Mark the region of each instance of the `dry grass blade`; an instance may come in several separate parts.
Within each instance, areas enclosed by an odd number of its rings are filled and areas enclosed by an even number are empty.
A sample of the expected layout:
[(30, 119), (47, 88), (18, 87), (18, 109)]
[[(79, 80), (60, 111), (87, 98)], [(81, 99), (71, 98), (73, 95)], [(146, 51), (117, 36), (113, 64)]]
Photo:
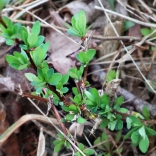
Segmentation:
[(0, 136), (0, 145), (2, 145), (9, 137), (9, 135), (10, 137), (12, 133), (16, 130), (22, 125), (27, 122), (33, 120), (37, 120), (48, 124), (52, 124), (50, 123), (52, 122), (56, 124), (58, 123), (57, 120), (51, 118), (50, 117), (48, 121), (47, 119), (48, 118), (41, 115), (31, 114), (27, 114), (29, 115), (25, 115), (23, 116), (11, 126)]
[(110, 10), (97, 6), (95, 6), (96, 9), (107, 12), (108, 13), (110, 13), (118, 16), (128, 20), (139, 24), (144, 26), (156, 28), (156, 24), (147, 23), (137, 20), (133, 18), (131, 18), (127, 16), (120, 14)]
[(37, 156), (43, 156), (45, 149), (45, 138), (43, 134), (43, 129), (42, 126), (40, 129), (40, 133), (39, 138), (37, 152)]

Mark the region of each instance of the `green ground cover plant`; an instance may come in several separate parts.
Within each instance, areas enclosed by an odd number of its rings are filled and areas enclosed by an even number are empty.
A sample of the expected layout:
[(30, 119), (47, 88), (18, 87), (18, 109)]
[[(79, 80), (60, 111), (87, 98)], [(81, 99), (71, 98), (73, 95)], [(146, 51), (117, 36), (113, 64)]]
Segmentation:
[[(1, 30), (0, 35), (6, 39), (6, 44), (11, 46), (12, 45), (17, 44), (21, 47), (21, 52), (16, 51), (6, 56), (6, 60), (11, 67), (17, 70), (21, 70), (33, 68), (37, 74), (29, 73), (24, 74), (34, 88), (32, 93), (34, 98), (38, 99), (38, 95), (43, 99), (49, 99), (52, 97), (53, 104), (52, 108), (59, 105), (66, 114), (62, 121), (63, 122), (71, 122), (74, 120), (79, 123), (82, 124), (88, 120), (95, 121), (95, 125), (91, 131), (92, 135), (99, 126), (102, 129), (106, 128), (112, 131), (118, 131), (123, 129), (123, 123), (126, 122), (129, 132), (124, 136), (124, 140), (130, 138), (133, 146), (138, 146), (140, 150), (144, 153), (148, 150), (149, 144), (149, 137), (156, 135), (155, 130), (151, 128), (150, 124), (147, 122), (151, 119), (149, 111), (147, 107), (143, 107), (142, 114), (135, 112), (131, 112), (122, 106), (125, 97), (121, 96), (112, 95), (108, 93), (108, 85), (117, 78), (118, 72), (113, 70), (110, 70), (107, 75), (106, 82), (106, 89), (102, 94), (95, 88), (90, 87), (89, 82), (86, 81), (85, 72), (89, 64), (96, 54), (96, 49), (88, 49), (85, 47), (83, 51), (79, 52), (76, 56), (81, 65), (78, 67), (71, 68), (67, 74), (63, 75), (57, 72), (52, 68), (50, 67), (46, 58), (49, 46), (48, 42), (44, 43), (44, 36), (40, 35), (40, 22), (36, 21), (29, 33), (26, 27), (18, 23), (13, 23), (8, 17), (1, 17), (2, 21), (0, 25)], [(79, 37), (84, 43), (86, 39), (86, 34), (90, 27), (86, 28), (86, 17), (84, 12), (82, 9), (72, 17), (71, 25), (67, 24), (68, 32), (70, 35)], [(75, 148), (60, 134), (58, 134), (58, 139), (54, 141), (54, 151), (59, 152), (64, 145), (67, 148)], [(69, 79), (70, 76), (75, 82), (76, 87), (72, 88), (73, 97), (70, 97), (71, 102), (65, 98), (65, 94), (70, 90), (65, 86)], [(86, 149), (82, 143), (75, 143), (86, 156), (93, 155), (95, 151), (92, 149)], [(105, 148), (98, 147), (103, 151), (103, 155), (108, 155), (110, 148), (110, 143), (104, 143)], [(108, 139), (108, 136), (104, 133), (102, 133), (101, 137), (96, 139), (95, 144), (99, 143), (101, 141)], [(80, 156), (83, 154), (75, 149), (75, 156)], [(122, 153), (122, 148), (117, 151), (114, 149), (114, 153)], [(64, 132), (69, 138), (72, 136), (65, 131)], [(54, 112), (57, 114), (57, 108)], [(56, 115), (58, 120), (59, 116)]]

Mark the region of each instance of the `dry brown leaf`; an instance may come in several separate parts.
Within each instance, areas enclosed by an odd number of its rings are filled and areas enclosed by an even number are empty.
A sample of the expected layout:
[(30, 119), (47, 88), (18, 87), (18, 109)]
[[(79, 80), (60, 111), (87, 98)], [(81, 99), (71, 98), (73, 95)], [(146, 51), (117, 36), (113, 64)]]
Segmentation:
[(80, 124), (75, 122), (70, 126), (69, 131), (71, 134), (75, 135), (75, 132), (77, 136), (82, 136), (84, 128), (84, 124)]
[[(74, 1), (70, 3), (69, 3), (63, 7), (59, 9), (59, 13), (64, 14), (64, 20), (68, 22), (72, 21), (71, 20), (71, 15), (73, 15), (79, 11), (80, 10), (84, 10), (86, 14), (87, 19), (87, 23), (91, 23), (92, 24), (92, 28), (100, 27), (104, 25), (106, 23), (106, 19), (103, 13), (104, 12), (98, 11), (100, 10), (95, 9), (95, 6), (99, 6), (99, 4), (98, 0), (94, 0), (90, 1), (84, 0), (86, 1)], [(106, 7), (104, 8), (111, 9), (110, 6), (106, 0), (101, 0), (102, 4)], [(70, 13), (70, 17), (69, 15)]]
[(50, 43), (50, 47), (49, 51), (51, 54), (49, 58), (49, 63), (52, 63), (55, 69), (59, 72), (63, 74), (67, 73), (70, 68), (75, 66), (75, 61), (74, 61), (69, 57), (68, 56), (75, 52), (77, 52), (79, 50), (80, 46), (75, 44), (67, 39), (67, 38), (58, 33), (53, 30), (51, 30), (49, 34), (50, 35), (46, 35), (46, 40), (51, 41)]
[(20, 85), (22, 89), (22, 91), (26, 91), (31, 89), (32, 87), (26, 78), (24, 74), (29, 72), (34, 73), (34, 70), (32, 69), (25, 70), (19, 71), (14, 69), (9, 66), (8, 65), (4, 72), (4, 76), (9, 77), (10, 77), (12, 81), (8, 81), (6, 85), (7, 85), (10, 90), (10, 86), (11, 87), (12, 87), (11, 89), (13, 89), (13, 86), (12, 82), (14, 82), (14, 86), (15, 85), (21, 84)]
[(141, 27), (139, 24), (135, 24), (134, 26), (128, 29), (128, 36), (133, 36), (141, 38), (142, 36), (140, 31)]
[(15, 85), (11, 78), (9, 77), (0, 77), (0, 92), (6, 92), (11, 91), (9, 92), (14, 92), (15, 86)]

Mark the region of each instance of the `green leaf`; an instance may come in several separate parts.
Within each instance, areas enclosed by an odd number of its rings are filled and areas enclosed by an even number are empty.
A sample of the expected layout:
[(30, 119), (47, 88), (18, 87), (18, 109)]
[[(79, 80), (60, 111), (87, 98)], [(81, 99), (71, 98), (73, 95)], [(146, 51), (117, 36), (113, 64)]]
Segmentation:
[(60, 151), (64, 143), (62, 141), (61, 143), (56, 145), (54, 148), (54, 152), (57, 153)]
[(76, 114), (68, 114), (65, 116), (66, 120), (72, 121), (75, 115)]
[(79, 61), (83, 64), (86, 64), (86, 56), (85, 52), (81, 51), (83, 52), (78, 53), (76, 56), (76, 57), (78, 60)]
[(25, 73), (26, 78), (30, 81), (34, 81), (36, 79), (36, 75), (35, 75), (31, 73)]
[(14, 45), (14, 40), (10, 39), (6, 39), (6, 44), (11, 46)]
[(108, 128), (113, 131), (114, 129), (115, 131), (115, 127), (117, 123), (117, 120), (115, 120), (108, 123)]
[(28, 36), (27, 41), (30, 47), (30, 48), (34, 47), (38, 40), (38, 39), (37, 35), (36, 35), (32, 33), (31, 32)]
[(28, 41), (27, 40), (28, 36), (28, 32), (26, 28), (23, 26), (21, 26), (19, 32), (21, 38), (28, 47)]
[(36, 47), (40, 46), (43, 42), (45, 37), (43, 36), (38, 36), (38, 39), (35, 45), (35, 47)]
[(64, 136), (60, 133), (59, 134), (58, 132), (57, 137), (61, 139), (61, 141), (64, 140)]
[(143, 28), (141, 30), (141, 34), (144, 36), (148, 36), (151, 32), (152, 34), (152, 30), (151, 30), (147, 28)]
[(78, 104), (81, 103), (82, 98), (81, 94), (79, 94), (75, 96), (73, 100), (71, 99), (74, 103)]
[(85, 147), (84, 146), (81, 142), (79, 145), (80, 146), (78, 146), (81, 151), (83, 151)]
[(30, 64), (22, 64), (24, 65), (20, 65), (17, 70), (22, 70), (28, 68)]
[(134, 132), (133, 132), (131, 136), (131, 139), (134, 146), (137, 146), (140, 140), (140, 136), (138, 132), (138, 131)]
[(45, 77), (47, 77), (47, 73), (45, 73), (44, 74), (43, 69), (39, 68), (37, 68), (37, 74), (39, 79), (43, 81), (47, 80), (46, 79)]
[(46, 42), (46, 43), (42, 45), (42, 48), (44, 55), (46, 54), (49, 48), (50, 44), (50, 42)]
[(100, 125), (100, 128), (103, 129), (107, 127), (109, 122), (109, 120), (108, 119), (104, 119)]
[(86, 30), (86, 16), (84, 11), (82, 10), (81, 10), (73, 16), (71, 21), (72, 25), (71, 27), (69, 24), (65, 23), (65, 26), (69, 29), (67, 30), (70, 35), (77, 36), (83, 38), (88, 30), (89, 30), (90, 27), (89, 26)]
[(77, 121), (78, 123), (82, 124), (86, 122), (86, 119), (81, 117), (82, 116), (78, 116)]
[(116, 72), (114, 70), (110, 70), (108, 73), (106, 80), (107, 83), (111, 81), (116, 78)]
[(62, 75), (59, 73), (54, 73), (50, 79), (48, 81), (49, 84), (53, 85), (57, 85), (62, 78)]
[(62, 143), (62, 140), (56, 140), (52, 143), (55, 145)]
[(52, 78), (51, 77), (54, 73), (54, 69), (50, 68), (52, 69), (48, 69), (49, 68), (47, 65), (47, 67), (45, 65), (45, 68), (47, 68), (48, 70), (47, 71), (48, 78)]
[(78, 79), (78, 70), (75, 66), (74, 68), (70, 68), (68, 72), (69, 76), (73, 78), (74, 79)]
[(121, 120), (117, 120), (116, 127), (115, 125), (115, 130), (121, 130), (123, 127), (123, 121)]
[(114, 4), (115, 4), (115, 0), (107, 0), (107, 1), (110, 5), (112, 10), (114, 10), (115, 9)]
[[(103, 132), (101, 136), (101, 141), (105, 141), (109, 139), (107, 134)], [(110, 150), (110, 144), (111, 143), (108, 142), (104, 143), (104, 146), (108, 149), (106, 150)]]
[(31, 33), (36, 35), (37, 37), (39, 35), (40, 31), (40, 22), (38, 21), (36, 21), (33, 26), (31, 30)]
[(82, 64), (87, 65), (93, 58), (96, 52), (94, 49), (90, 49), (86, 52), (83, 52), (83, 51), (77, 54), (76, 57)]
[(13, 53), (15, 57), (19, 60), (21, 64), (23, 64), (27, 63), (27, 62), (24, 56), (20, 53), (15, 51), (14, 53)]
[(100, 99), (100, 106), (104, 111), (107, 104), (108, 106), (110, 101), (108, 95), (105, 94), (104, 93)]
[(95, 101), (94, 97), (93, 96), (89, 91), (85, 91), (85, 94), (88, 99), (93, 102)]
[(70, 75), (67, 74), (63, 75), (61, 81), (62, 85), (66, 84), (68, 82), (69, 76)]
[(150, 115), (149, 111), (147, 106), (143, 106), (142, 111), (143, 116), (147, 119), (149, 119)]
[(13, 30), (14, 34), (19, 34), (19, 31), (21, 27), (21, 24), (19, 23), (15, 23), (13, 27)]
[(64, 144), (67, 149), (71, 148), (71, 146), (69, 142), (67, 141), (65, 141)]
[(4, 16), (2, 18), (5, 24), (11, 29), (13, 28), (13, 23), (12, 22), (8, 17)]
[(148, 136), (152, 136), (156, 135), (156, 131), (146, 126), (145, 125), (145, 129)]
[(69, 107), (65, 106), (62, 106), (62, 108), (64, 111), (69, 112), (70, 111)]
[(66, 93), (70, 90), (66, 87), (64, 87), (60, 90), (64, 93)]
[(96, 88), (90, 88), (89, 91), (92, 95), (94, 98), (94, 100), (97, 104), (99, 101), (99, 97), (100, 99), (98, 91)]
[(6, 5), (9, 3), (9, 0), (0, 0), (0, 12), (5, 6)]
[(84, 68), (85, 67), (81, 66), (77, 73), (78, 73), (78, 80), (81, 80), (84, 69)]
[(84, 11), (82, 10), (79, 11), (79, 12), (75, 14), (72, 18), (72, 26), (79, 32), (80, 36), (80, 37), (84, 37), (85, 36), (86, 28), (86, 16)]
[(122, 130), (118, 131), (115, 138), (115, 142), (118, 143), (120, 140), (122, 136)]
[(145, 139), (146, 135), (145, 128), (143, 125), (138, 131), (142, 138)]
[(94, 154), (95, 151), (92, 149), (87, 149), (83, 151), (85, 153), (83, 154), (90, 155)]
[(92, 60), (96, 53), (95, 49), (89, 49), (86, 53), (86, 62), (88, 63)]
[(96, 147), (102, 150), (104, 149), (102, 145), (97, 145), (98, 144), (101, 142), (101, 138), (99, 137), (94, 141), (94, 145), (96, 145), (98, 146)]
[(140, 150), (144, 153), (146, 153), (149, 146), (149, 140), (147, 136), (145, 136), (145, 139), (142, 138), (139, 144), (139, 146)]
[(73, 113), (78, 113), (78, 108), (73, 104), (72, 103), (69, 107), (70, 111), (75, 112)]
[(137, 117), (133, 116), (128, 116), (132, 119), (133, 123), (132, 121), (133, 126), (142, 126), (143, 124)]
[(79, 94), (78, 90), (75, 86), (74, 88), (73, 86), (72, 91), (74, 94), (75, 95)]
[(123, 113), (127, 113), (128, 111), (128, 109), (124, 108), (120, 108), (120, 112)]
[(135, 25), (135, 23), (131, 21), (125, 20), (124, 23), (124, 29), (123, 27), (124, 31), (126, 31)]
[(14, 56), (10, 55), (7, 55), (6, 58), (7, 63), (8, 62), (11, 67), (17, 70), (21, 70), (26, 68), (29, 64), (29, 63), (22, 65), (19, 59)]
[(76, 29), (72, 28), (71, 28), (67, 30), (68, 33), (73, 36), (77, 36), (81, 37), (79, 33)]
[(121, 96), (115, 99), (115, 105), (120, 105), (124, 102), (124, 98), (125, 97)]
[(138, 127), (134, 127), (133, 129), (124, 136), (124, 140), (125, 139), (129, 138), (132, 134), (134, 132), (138, 130), (140, 128)]

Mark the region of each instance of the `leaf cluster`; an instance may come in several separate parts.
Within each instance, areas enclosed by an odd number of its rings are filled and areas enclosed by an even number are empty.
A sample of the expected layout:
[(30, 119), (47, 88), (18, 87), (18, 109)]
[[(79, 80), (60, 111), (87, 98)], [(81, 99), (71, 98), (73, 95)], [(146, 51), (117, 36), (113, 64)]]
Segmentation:
[(71, 22), (72, 26), (68, 25), (70, 24), (65, 23), (65, 24), (68, 29), (69, 30), (67, 30), (69, 34), (73, 36), (77, 36), (81, 38), (84, 38), (87, 32), (90, 28), (91, 26), (87, 28), (86, 27), (87, 20), (86, 17), (85, 12), (82, 10), (81, 10), (73, 16)]
[[(79, 146), (78, 146), (81, 151), (87, 156), (93, 155), (94, 154), (94, 150), (92, 149), (85, 149), (85, 146), (81, 143), (80, 142)], [(73, 155), (78, 156), (82, 156), (82, 154), (78, 151)]]
[(70, 143), (66, 140), (62, 134), (58, 133), (57, 135), (58, 139), (53, 142), (54, 146), (54, 152), (57, 153), (60, 151), (63, 146), (65, 146), (67, 149), (71, 148), (71, 147)]
[[(103, 132), (100, 137), (99, 137), (94, 141), (94, 145), (97, 145), (97, 148), (101, 151), (103, 152), (104, 156), (111, 156), (113, 154), (118, 154), (120, 152), (121, 154), (122, 150), (122, 146), (120, 149), (119, 148), (117, 152), (116, 147), (114, 147), (114, 146), (109, 140), (109, 139), (108, 135), (104, 132)], [(116, 143), (118, 143), (122, 138), (121, 139), (122, 133), (122, 131), (118, 131), (116, 134), (116, 137), (114, 138)], [(98, 155), (100, 156), (100, 154)], [(105, 143), (102, 143), (103, 142)], [(100, 144), (101, 143), (103, 144)], [(99, 144), (101, 145), (98, 145)]]
[[(149, 137), (156, 135), (156, 132), (152, 129), (151, 129), (149, 125), (147, 125), (143, 124), (143, 123), (138, 117), (134, 116), (128, 116), (126, 120), (127, 124), (127, 128), (130, 129), (131, 129), (124, 137), (124, 139), (128, 139), (126, 138), (130, 137), (132, 141), (133, 146), (134, 145), (135, 146), (139, 145), (139, 149), (145, 154), (148, 149), (149, 145), (149, 141), (148, 137), (151, 136)], [(149, 119), (149, 113), (148, 109), (144, 107), (142, 111), (143, 111), (143, 114), (146, 119)]]

